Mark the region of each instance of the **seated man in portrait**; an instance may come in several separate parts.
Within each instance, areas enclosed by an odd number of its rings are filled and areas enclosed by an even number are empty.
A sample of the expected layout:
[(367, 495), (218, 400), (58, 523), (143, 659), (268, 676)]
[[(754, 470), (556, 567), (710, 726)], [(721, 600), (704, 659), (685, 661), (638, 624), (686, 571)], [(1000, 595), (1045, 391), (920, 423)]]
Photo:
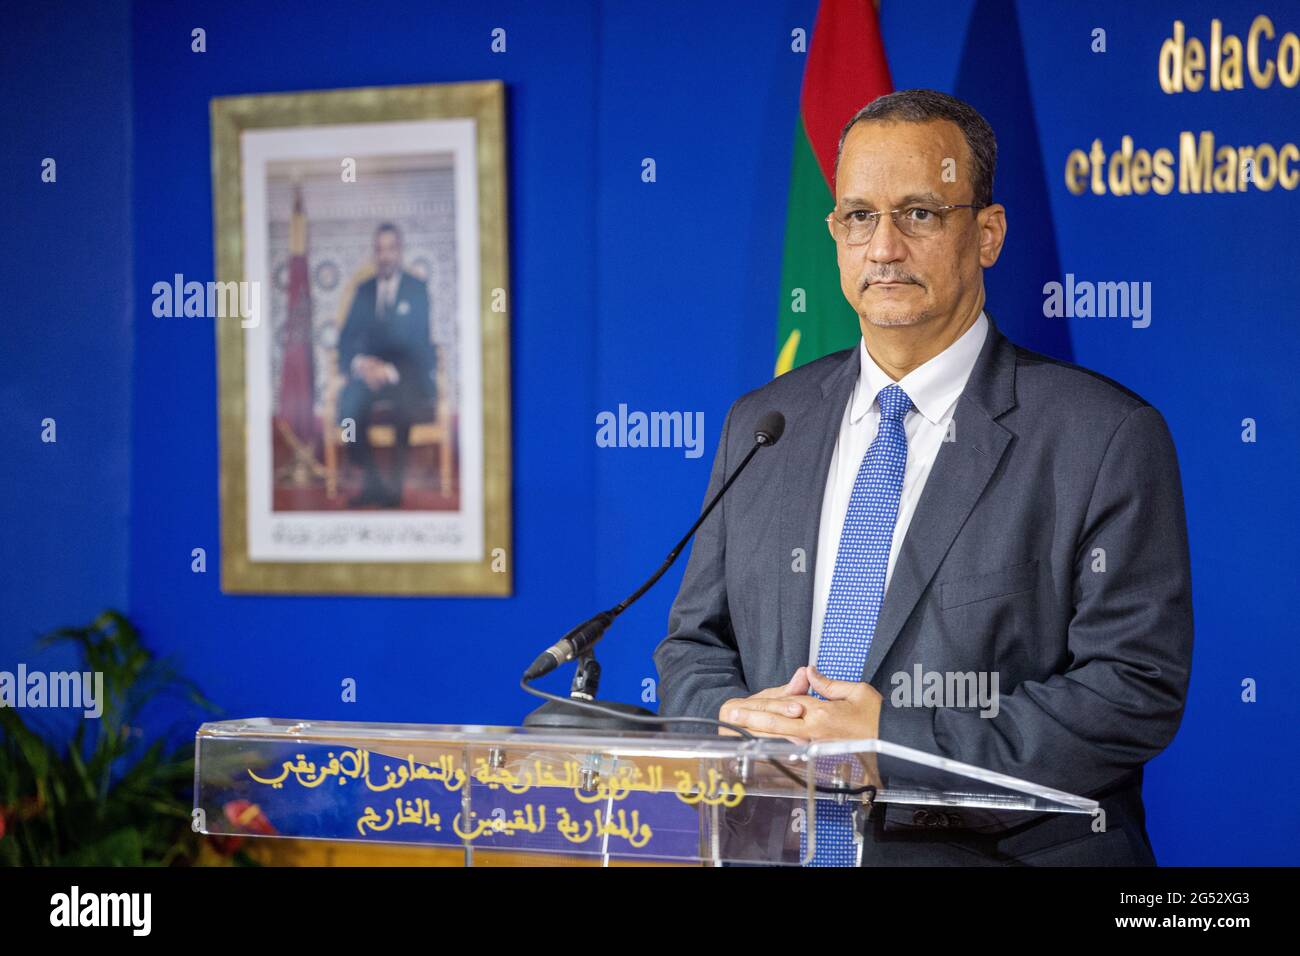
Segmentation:
[[(424, 283), (402, 267), (402, 237), (393, 223), (381, 223), (374, 236), (375, 276), (358, 285), (338, 343), (339, 368), (346, 380), (338, 401), (339, 423), (355, 422), (355, 440), (350, 443), (353, 461), (364, 470), (362, 491), (350, 501), (352, 506), (398, 507), (401, 501), (411, 424), (436, 401), (434, 378), (434, 352), (430, 337), (428, 292)], [(395, 430), (394, 459), (391, 484), (380, 477), (368, 431), (376, 405), (385, 402), (388, 421)]]

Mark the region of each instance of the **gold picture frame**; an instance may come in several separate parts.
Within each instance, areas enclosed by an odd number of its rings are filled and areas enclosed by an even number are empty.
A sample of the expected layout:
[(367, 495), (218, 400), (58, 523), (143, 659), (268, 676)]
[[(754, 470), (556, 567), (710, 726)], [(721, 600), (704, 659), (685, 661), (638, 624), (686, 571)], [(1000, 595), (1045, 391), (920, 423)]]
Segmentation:
[[(292, 139), (296, 132), (372, 130), (385, 143), (390, 133), (418, 131), (422, 122), (464, 129), (473, 124), (460, 175), (474, 174), (457, 212), (476, 204), (477, 216), (466, 215), (465, 236), (477, 236), (477, 283), (465, 282), (474, 296), (459, 295), (456, 307), (477, 314), (478, 347), (463, 354), (476, 354), (480, 363), (464, 365), (463, 409), (480, 393), (481, 441), (476, 444), (478, 485), (457, 484), (457, 497), (463, 512), (476, 500), (482, 531), (475, 533), (476, 519), (457, 513), (459, 535), (447, 534), (462, 549), (479, 533), (477, 557), (424, 559), (424, 552), (402, 558), (368, 555), (362, 559), (331, 553), (288, 559), (250, 549), (250, 527), (259, 542), (265, 535), (260, 524), (250, 525), (250, 369), (247, 361), (256, 335), (272, 336), (269, 321), (260, 333), (235, 319), (216, 319), (219, 409), (222, 588), (227, 593), (509, 596), (512, 592), (511, 434), (509, 380), (509, 316), (504, 108), (505, 92), (502, 81), (473, 82), (233, 96), (212, 99), (210, 109), (216, 279), (223, 284), (249, 279), (250, 228), (265, 230), (263, 222), (246, 223), (251, 199), (244, 159), (248, 138), (269, 131)], [(268, 493), (275, 520), (375, 522), (391, 529), (422, 516), (449, 523), (454, 518), (432, 512), (396, 513), (315, 511), (289, 515), (275, 511), (275, 488)], [(461, 478), (467, 469), (466, 436), (480, 418), (457, 425)], [(258, 406), (258, 427), (266, 409)], [(262, 508), (260, 485), (255, 507)], [(269, 377), (257, 370), (254, 380)], [(457, 257), (470, 254), (458, 246)]]

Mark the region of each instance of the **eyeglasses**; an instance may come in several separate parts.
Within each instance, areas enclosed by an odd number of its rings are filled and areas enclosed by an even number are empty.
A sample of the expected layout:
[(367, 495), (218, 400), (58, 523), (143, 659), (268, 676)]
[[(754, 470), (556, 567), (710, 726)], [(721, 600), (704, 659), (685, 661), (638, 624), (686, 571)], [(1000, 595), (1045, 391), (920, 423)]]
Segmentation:
[(880, 216), (888, 215), (902, 234), (910, 238), (930, 238), (940, 233), (944, 228), (946, 213), (951, 210), (968, 208), (975, 210), (984, 208), (984, 204), (958, 204), (938, 205), (922, 203), (887, 211), (852, 210), (842, 215), (837, 215), (834, 211), (827, 216), (826, 220), (835, 239), (851, 246), (863, 245), (871, 240)]

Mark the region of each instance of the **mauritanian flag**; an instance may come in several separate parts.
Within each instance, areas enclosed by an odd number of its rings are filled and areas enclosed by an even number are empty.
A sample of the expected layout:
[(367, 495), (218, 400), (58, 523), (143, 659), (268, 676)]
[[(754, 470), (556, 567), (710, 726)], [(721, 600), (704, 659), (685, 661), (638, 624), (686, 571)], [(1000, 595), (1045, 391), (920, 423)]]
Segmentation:
[(312, 309), (307, 251), (307, 224), (300, 187), (296, 187), (290, 226), (287, 318), (282, 331), (282, 363), (277, 406), (282, 429), (287, 427), (300, 443), (310, 448), (316, 439), (319, 427), (314, 408), (314, 366), (312, 324)]
[(804, 71), (792, 162), (784, 251), (776, 369), (778, 375), (834, 351), (854, 346), (861, 336), (858, 319), (841, 292), (834, 242), (824, 220), (834, 205), (833, 172), (840, 131), (861, 106), (893, 90), (875, 8), (870, 0), (821, 0)]

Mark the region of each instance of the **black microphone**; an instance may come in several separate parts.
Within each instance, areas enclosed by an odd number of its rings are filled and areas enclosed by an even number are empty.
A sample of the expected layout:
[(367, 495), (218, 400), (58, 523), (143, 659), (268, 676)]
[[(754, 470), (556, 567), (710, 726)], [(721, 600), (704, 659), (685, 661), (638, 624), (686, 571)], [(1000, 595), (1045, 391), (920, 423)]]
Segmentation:
[(689, 530), (668, 555), (657, 571), (638, 589), (618, 605), (591, 618), (571, 630), (555, 644), (539, 655), (524, 674), (523, 682), (528, 683), (549, 673), (562, 664), (585, 653), (600, 640), (613, 620), (651, 588), (667, 571), (716, 505), (746, 467), (760, 448), (773, 446), (784, 433), (785, 419), (781, 412), (773, 410), (764, 414), (756, 424), (753, 446), (732, 474), (709, 502)]

